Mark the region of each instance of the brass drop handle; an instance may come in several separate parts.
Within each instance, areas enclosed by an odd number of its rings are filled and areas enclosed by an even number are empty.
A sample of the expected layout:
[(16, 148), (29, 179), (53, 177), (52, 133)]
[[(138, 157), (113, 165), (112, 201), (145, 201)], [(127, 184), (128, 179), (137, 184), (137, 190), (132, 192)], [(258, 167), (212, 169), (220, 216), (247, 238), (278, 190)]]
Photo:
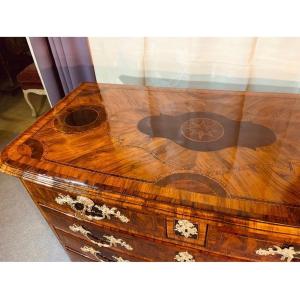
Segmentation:
[(89, 253), (93, 255), (97, 260), (101, 262), (105, 262), (105, 261), (98, 257), (101, 256), (101, 252), (97, 250), (92, 247), (86, 246), (86, 245), (80, 248), (82, 252), (87, 253)]
[[(82, 252), (86, 253), (90, 253), (91, 254), (99, 261), (103, 262), (105, 261), (98, 257), (100, 256), (101, 258), (101, 252), (97, 250), (92, 247), (88, 246), (84, 245), (86, 246), (84, 246), (80, 248)], [(123, 257), (112, 256), (113, 260), (117, 262), (129, 262), (129, 261), (122, 258)]]
[(74, 224), (69, 226), (70, 230), (75, 233), (79, 233), (84, 236), (91, 242), (99, 247), (107, 247), (107, 248), (120, 246), (125, 248), (127, 250), (132, 251), (133, 249), (132, 247), (123, 240), (118, 238), (116, 238), (112, 235), (103, 235), (103, 239), (104, 239), (106, 243), (103, 243), (93, 239), (92, 236), (91, 232), (82, 227), (81, 225)]
[(290, 246), (288, 247), (282, 248), (278, 246), (273, 246), (273, 248), (271, 247), (267, 249), (261, 249), (256, 250), (256, 254), (262, 256), (277, 255), (281, 255), (281, 256), (280, 260), (285, 261), (289, 262), (296, 258), (295, 255), (296, 255), (300, 254), (300, 251), (296, 251), (295, 252), (294, 247)]
[(114, 217), (118, 219), (123, 223), (127, 223), (131, 220), (125, 216), (120, 213), (115, 207), (109, 208), (105, 204), (101, 205), (97, 205), (90, 199), (86, 197), (82, 196), (77, 196), (75, 200), (71, 196), (59, 194), (54, 200), (60, 205), (69, 205), (76, 213), (76, 217), (79, 219), (97, 220), (110, 219)]
[(111, 257), (117, 262), (129, 262), (129, 260), (126, 260), (119, 256), (120, 257), (114, 256)]

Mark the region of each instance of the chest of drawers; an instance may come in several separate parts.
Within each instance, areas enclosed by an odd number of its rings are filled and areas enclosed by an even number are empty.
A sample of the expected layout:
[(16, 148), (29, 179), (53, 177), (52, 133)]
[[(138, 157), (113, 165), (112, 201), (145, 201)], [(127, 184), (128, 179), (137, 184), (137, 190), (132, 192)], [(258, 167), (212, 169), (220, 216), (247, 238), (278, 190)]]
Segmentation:
[(48, 113), (5, 148), (1, 154), (0, 170), (20, 179), (73, 261), (234, 261), (298, 261), (300, 255), (300, 96), (288, 94), (278, 94), (180, 89), (148, 88), (118, 85), (84, 83), (61, 101)]

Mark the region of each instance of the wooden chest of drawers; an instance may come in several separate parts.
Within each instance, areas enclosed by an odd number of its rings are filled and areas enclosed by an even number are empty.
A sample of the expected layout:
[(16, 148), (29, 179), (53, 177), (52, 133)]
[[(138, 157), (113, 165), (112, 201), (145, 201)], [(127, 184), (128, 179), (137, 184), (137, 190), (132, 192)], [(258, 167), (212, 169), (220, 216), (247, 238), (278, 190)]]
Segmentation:
[(49, 112), (1, 152), (1, 170), (20, 179), (73, 261), (298, 261), (300, 255), (300, 95), (152, 88), (117, 85), (84, 83), (61, 101)]

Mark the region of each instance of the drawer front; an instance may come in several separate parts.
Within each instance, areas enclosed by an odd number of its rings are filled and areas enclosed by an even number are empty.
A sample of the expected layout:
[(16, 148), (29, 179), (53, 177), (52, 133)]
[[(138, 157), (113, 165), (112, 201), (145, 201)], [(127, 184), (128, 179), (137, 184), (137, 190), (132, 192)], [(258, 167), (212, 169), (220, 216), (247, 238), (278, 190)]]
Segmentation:
[(24, 182), (24, 184), (33, 199), (37, 204), (41, 204), (62, 212), (81, 220), (86, 220), (98, 224), (125, 230), (129, 232), (162, 238), (166, 236), (166, 222), (164, 217), (158, 215), (145, 213), (133, 210), (126, 207), (121, 207), (119, 203), (110, 199), (93, 199), (82, 196), (74, 195), (70, 193), (43, 187), (29, 182)]
[[(101, 255), (109, 259), (113, 256), (118, 257), (131, 257), (130, 261), (214, 261), (236, 261), (235, 259), (210, 253), (192, 250), (189, 248), (153, 240), (131, 235), (109, 228), (102, 227), (89, 222), (81, 221), (54, 211), (46, 207), (41, 208), (47, 219), (57, 230), (64, 246), (80, 252), (82, 247), (87, 246), (99, 252), (98, 256), (101, 260)], [(95, 255), (90, 252), (89, 257), (95, 259)], [(77, 244), (72, 244), (74, 239)]]
[(147, 209), (140, 208), (136, 210), (121, 207), (119, 203), (110, 199), (105, 198), (99, 199), (93, 199), (82, 196), (78, 196), (60, 191), (42, 187), (28, 182), (25, 185), (35, 202), (42, 205), (47, 206), (72, 216), (80, 220), (86, 220), (98, 224), (124, 230), (132, 233), (156, 238), (172, 240), (172, 242), (182, 245), (189, 244), (192, 246), (198, 246), (203, 247), (205, 244), (207, 225), (204, 221), (198, 220), (190, 220), (183, 216), (167, 217), (153, 212), (143, 213)]
[[(65, 247), (70, 250), (74, 252), (79, 253), (84, 256), (93, 261), (110, 262), (122, 262), (129, 261), (131, 262), (146, 261), (142, 259), (134, 257), (134, 256), (123, 253), (117, 252), (110, 248), (101, 247), (97, 247), (97, 246), (90, 242), (67, 233), (55, 227), (55, 230), (60, 240)], [(73, 262), (73, 257), (71, 257), (71, 258)]]
[(295, 244), (291, 244), (287, 241), (277, 242), (279, 241), (274, 242), (241, 235), (222, 231), (214, 226), (209, 226), (207, 237), (207, 249), (224, 254), (247, 259), (254, 261), (270, 261), (274, 262), (285, 261), (300, 261), (300, 245)]

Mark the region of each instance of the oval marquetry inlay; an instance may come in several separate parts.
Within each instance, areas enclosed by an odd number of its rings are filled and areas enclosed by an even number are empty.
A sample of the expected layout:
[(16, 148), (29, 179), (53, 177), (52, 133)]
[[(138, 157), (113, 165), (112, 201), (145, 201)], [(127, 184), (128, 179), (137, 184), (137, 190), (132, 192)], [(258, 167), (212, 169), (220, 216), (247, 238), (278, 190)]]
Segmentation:
[(276, 135), (271, 129), (259, 124), (246, 121), (238, 121), (228, 118), (224, 115), (217, 114), (212, 112), (200, 111), (195, 111), (176, 115), (170, 115), (164, 114), (149, 116), (142, 119), (138, 122), (138, 129), (142, 132), (152, 137), (157, 137), (169, 139), (176, 143), (182, 147), (196, 151), (201, 151), (206, 152), (215, 151), (230, 147), (235, 147), (240, 146), (252, 149), (272, 144), (276, 141)]

